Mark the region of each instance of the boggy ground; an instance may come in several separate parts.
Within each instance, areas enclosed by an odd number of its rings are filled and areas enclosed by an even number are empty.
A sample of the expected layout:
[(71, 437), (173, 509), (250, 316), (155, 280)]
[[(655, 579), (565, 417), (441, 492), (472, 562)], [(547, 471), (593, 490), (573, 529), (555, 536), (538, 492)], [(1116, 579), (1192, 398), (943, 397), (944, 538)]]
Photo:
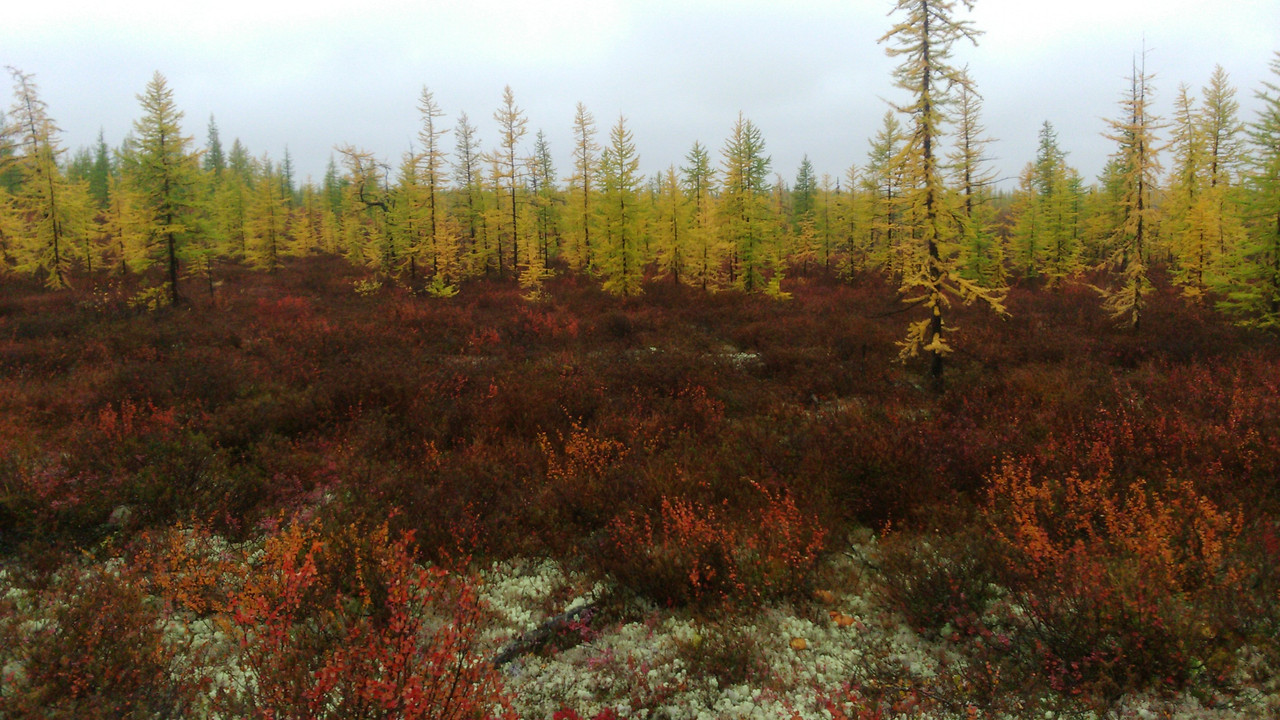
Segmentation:
[[(12, 717), (392, 717), (551, 716), (721, 717), (790, 711), (805, 717), (1251, 716), (1274, 709), (1280, 628), (1280, 526), (1276, 525), (1280, 458), (1280, 349), (1273, 336), (1241, 329), (1164, 289), (1152, 296), (1140, 334), (1114, 327), (1087, 283), (1011, 288), (1008, 318), (956, 307), (957, 347), (940, 393), (923, 378), (923, 364), (895, 361), (905, 322), (891, 284), (871, 274), (848, 283), (817, 276), (789, 282), (790, 302), (650, 282), (639, 299), (611, 298), (583, 277), (556, 277), (534, 303), (512, 282), (475, 282), (447, 300), (376, 286), (340, 260), (311, 257), (270, 276), (230, 268), (212, 294), (192, 283), (190, 304), (176, 309), (135, 309), (129, 282), (55, 295), (7, 278), (0, 290), (0, 544), (5, 592), (0, 599), (0, 714)], [(490, 661), (514, 638), (540, 625), (550, 632), (497, 668)], [(543, 620), (588, 604), (557, 626)]]

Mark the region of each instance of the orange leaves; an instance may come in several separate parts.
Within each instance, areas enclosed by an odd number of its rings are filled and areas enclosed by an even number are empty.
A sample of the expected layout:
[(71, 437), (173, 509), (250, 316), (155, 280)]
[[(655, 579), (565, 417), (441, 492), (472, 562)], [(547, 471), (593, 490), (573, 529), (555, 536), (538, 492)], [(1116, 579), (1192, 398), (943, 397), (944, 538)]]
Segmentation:
[(332, 531), (294, 523), (268, 540), (259, 562), (233, 600), (234, 618), (243, 645), (242, 662), (256, 677), (243, 698), (226, 697), (227, 709), (260, 718), (292, 716), (329, 717), (462, 718), (473, 716), (502, 702), (498, 675), (476, 648), (482, 608), (470, 581), (436, 567), (422, 567), (415, 562), (411, 534), (392, 538), (385, 524), (371, 529), (348, 525)]
[(1007, 460), (989, 482), (988, 526), (996, 539), (1036, 578), (1059, 570), (1074, 557), (1108, 558), (1140, 566), (1146, 578), (1167, 592), (1178, 592), (1225, 579), (1226, 549), (1241, 532), (1241, 515), (1225, 511), (1197, 492), (1189, 481), (1171, 481), (1158, 491), (1139, 479), (1123, 489), (1106, 469), (1090, 478), (1073, 472), (1059, 481), (1035, 479), (1028, 464)]
[(788, 492), (773, 493), (753, 481), (763, 503), (755, 512), (736, 514), (726, 501), (714, 506), (681, 497), (663, 497), (656, 522), (650, 516), (631, 513), (615, 517), (610, 526), (611, 547), (608, 560), (615, 575), (631, 588), (668, 604), (702, 603), (725, 604), (736, 602), (752, 604), (768, 598), (792, 594), (802, 590), (815, 565), (826, 531), (801, 513)]
[(149, 401), (144, 404), (137, 403), (130, 399), (126, 399), (117, 404), (106, 406), (99, 410), (96, 420), (97, 429), (103, 439), (117, 444), (126, 440), (150, 434), (159, 434), (166, 437), (178, 428), (174, 407), (162, 411)]
[(1034, 622), (1029, 628), (1051, 682), (1063, 688), (1089, 686), (1102, 691), (1115, 685), (1122, 689), (1152, 681), (1185, 681), (1189, 658), (1211, 656), (1215, 632), (1203, 633), (1207, 609), (1221, 596), (1240, 593), (1244, 569), (1234, 557), (1242, 528), (1241, 514), (1219, 508), (1187, 481), (1170, 480), (1158, 485), (1138, 479), (1125, 484), (1111, 472), (1109, 458), (1103, 458), (1098, 472), (1086, 477), (1075, 471), (1062, 478), (1037, 478), (1026, 462), (1007, 461), (990, 480), (985, 525), (996, 541), (1004, 581)]
[(239, 553), (215, 547), (218, 542), (206, 526), (196, 525), (189, 527), (180, 524), (156, 536), (145, 532), (139, 539), (140, 549), (134, 558), (134, 563), (149, 592), (181, 608), (199, 614), (228, 611), (228, 580), (242, 578), (244, 557)]
[(626, 457), (628, 448), (618, 440), (601, 436), (583, 427), (580, 422), (575, 421), (567, 438), (563, 438), (563, 453), (557, 453), (545, 432), (538, 435), (538, 443), (547, 461), (547, 476), (550, 481), (561, 481), (600, 477), (612, 466)]

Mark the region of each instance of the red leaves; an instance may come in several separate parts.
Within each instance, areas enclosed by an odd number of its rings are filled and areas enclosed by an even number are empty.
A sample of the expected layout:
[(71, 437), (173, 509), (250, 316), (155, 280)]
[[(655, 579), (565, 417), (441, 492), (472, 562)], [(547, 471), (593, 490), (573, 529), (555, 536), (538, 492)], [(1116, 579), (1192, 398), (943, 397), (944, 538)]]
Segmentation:
[[(322, 717), (470, 718), (503, 704), (497, 673), (477, 652), (476, 640), (482, 609), (473, 587), (465, 579), (435, 567), (425, 567), (415, 564), (410, 534), (391, 539), (386, 525), (370, 530), (351, 527), (324, 536), (315, 528), (292, 524), (268, 541), (263, 559), (234, 601), (234, 619), (244, 646), (243, 662), (256, 676), (239, 708), (255, 717), (297, 716)], [(236, 697), (223, 698), (236, 710)]]
[(751, 483), (760, 494), (761, 506), (742, 517), (736, 517), (727, 502), (715, 507), (681, 497), (663, 497), (656, 524), (650, 516), (633, 513), (618, 516), (610, 525), (610, 570), (633, 589), (668, 604), (703, 603), (715, 604), (752, 603), (801, 591), (816, 564), (826, 531), (799, 511), (789, 492), (772, 493), (758, 483)]

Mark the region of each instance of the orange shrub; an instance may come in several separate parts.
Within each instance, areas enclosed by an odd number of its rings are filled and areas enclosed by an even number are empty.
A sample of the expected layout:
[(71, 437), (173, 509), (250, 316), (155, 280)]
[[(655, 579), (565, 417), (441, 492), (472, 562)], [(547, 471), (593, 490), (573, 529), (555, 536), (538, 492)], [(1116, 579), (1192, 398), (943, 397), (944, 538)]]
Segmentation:
[(414, 563), (411, 534), (392, 540), (385, 524), (372, 530), (348, 527), (327, 536), (312, 526), (292, 524), (268, 540), (262, 559), (232, 599), (234, 626), (242, 644), (241, 663), (252, 678), (235, 692), (222, 692), (219, 702), (226, 711), (257, 718), (296, 717), (326, 718), (379, 717), (449, 719), (483, 717), (505, 705), (496, 668), (477, 652), (477, 635), (483, 608), (470, 581), (435, 567), (422, 567)]
[(1154, 682), (1177, 686), (1187, 681), (1191, 660), (1211, 657), (1217, 635), (1216, 620), (1201, 611), (1219, 593), (1239, 592), (1244, 570), (1230, 559), (1242, 526), (1241, 515), (1218, 508), (1187, 482), (1172, 481), (1158, 488), (1140, 480), (1124, 487), (1112, 478), (1105, 453), (1098, 458), (1101, 471), (1091, 478), (1075, 472), (1062, 479), (1037, 479), (1026, 464), (1008, 460), (991, 478), (985, 520), (1002, 556), (1001, 576), (1031, 620), (1026, 627), (1052, 682), (1061, 690), (1085, 686), (1108, 695)]
[(609, 527), (609, 543), (605, 553), (605, 569), (632, 590), (668, 605), (754, 603), (803, 591), (815, 567), (826, 531), (800, 512), (789, 492), (772, 493), (757, 483), (751, 483), (760, 492), (762, 507), (737, 520), (726, 501), (715, 507), (681, 497), (663, 497), (657, 519), (633, 511), (616, 517)]

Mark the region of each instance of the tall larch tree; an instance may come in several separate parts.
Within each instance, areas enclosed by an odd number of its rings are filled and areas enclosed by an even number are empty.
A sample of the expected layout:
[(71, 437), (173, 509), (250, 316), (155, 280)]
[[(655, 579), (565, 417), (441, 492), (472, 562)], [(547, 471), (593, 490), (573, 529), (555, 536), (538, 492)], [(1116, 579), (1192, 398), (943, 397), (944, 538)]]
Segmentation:
[(121, 176), (117, 175), (112, 177), (108, 206), (104, 212), (105, 223), (103, 229), (106, 240), (104, 251), (104, 262), (114, 266), (117, 273), (122, 277), (128, 275), (132, 269), (147, 266), (148, 244), (147, 223), (141, 198), (137, 190)]
[(448, 220), (444, 202), (446, 154), (443, 147), (443, 137), (450, 131), (439, 123), (445, 114), (436, 101), (432, 92), (425, 85), (421, 91), (418, 105), (421, 121), (418, 136), (420, 150), (417, 160), (417, 172), (422, 189), (422, 209), (425, 215), (424, 226), (426, 237), (425, 247), (430, 275), (444, 285), (455, 278), (458, 251), (456, 234)]
[(634, 296), (641, 292), (646, 259), (641, 248), (642, 237), (639, 231), (640, 210), (639, 195), (642, 179), (639, 173), (639, 158), (631, 131), (626, 127), (625, 118), (621, 116), (610, 132), (610, 143), (601, 153), (599, 165), (601, 192), (599, 207), (602, 233), (599, 262), (604, 278), (603, 289), (618, 295)]
[[(522, 185), (520, 171), (523, 165), (520, 161), (519, 145), (527, 131), (528, 121), (522, 110), (516, 105), (511, 87), (507, 85), (504, 89), (502, 104), (493, 116), (499, 127), (499, 146), (495, 152), (493, 180), (496, 187), (500, 188), (506, 206), (502, 209), (507, 228), (506, 236), (510, 247), (512, 272), (518, 272), (520, 264), (520, 209), (519, 193)], [(497, 249), (499, 275), (504, 273), (505, 253), (501, 242), (504, 235), (500, 235)]]
[(1265, 81), (1256, 95), (1260, 105), (1256, 119), (1248, 125), (1247, 134), (1251, 146), (1245, 176), (1247, 236), (1228, 256), (1229, 261), (1216, 288), (1222, 296), (1220, 307), (1247, 324), (1274, 329), (1280, 327), (1280, 51), (1270, 63), (1274, 81)]
[(991, 196), (990, 188), (996, 177), (994, 170), (990, 168), (987, 148), (994, 140), (987, 136), (981, 117), (981, 97), (967, 86), (960, 86), (957, 106), (954, 150), (947, 157), (960, 198), (962, 213), (962, 230), (959, 255), (960, 272), (968, 279), (985, 286), (999, 285), (1002, 281), (1003, 259), (1001, 249), (993, 231), (994, 220), (990, 202)]
[(384, 275), (391, 276), (397, 272), (402, 258), (394, 233), (390, 231), (389, 222), (394, 202), (387, 178), (389, 167), (376, 159), (372, 152), (345, 145), (338, 148), (347, 172), (344, 203), (345, 213), (342, 221), (346, 255), (375, 267)]
[(824, 173), (818, 185), (814, 207), (815, 229), (820, 255), (824, 271), (830, 273), (833, 263), (833, 256), (836, 250), (835, 241), (834, 223), (839, 212), (833, 212), (836, 197), (835, 192), (837, 184), (830, 174)]
[(297, 192), (294, 166), (291, 152), (286, 144), (282, 160), (279, 164), (276, 173), (281, 189), (281, 195), (285, 202), (287, 208), (292, 209), (297, 199)]
[(1135, 59), (1129, 92), (1122, 101), (1122, 117), (1108, 121), (1112, 131), (1105, 136), (1118, 144), (1114, 155), (1119, 171), (1119, 224), (1111, 230), (1109, 265), (1118, 272), (1118, 285), (1104, 291), (1105, 305), (1115, 319), (1124, 321), (1135, 331), (1140, 330), (1144, 298), (1151, 288), (1149, 277), (1150, 255), (1157, 231), (1157, 217), (1154, 198), (1161, 169), (1158, 160), (1155, 133), (1159, 126), (1159, 119), (1151, 113), (1152, 80), (1145, 70), (1145, 62), (1140, 69)]
[(264, 155), (259, 162), (259, 171), (248, 209), (246, 220), (247, 249), (246, 258), (253, 267), (275, 274), (278, 270), (292, 240), (286, 234), (289, 210), (284, 195), (284, 186), (280, 179), (280, 174), (268, 156)]
[(793, 227), (798, 228), (806, 221), (812, 222), (814, 218), (814, 213), (818, 188), (818, 181), (812, 163), (806, 154), (802, 158), (791, 193), (792, 198), (791, 209), (791, 220)]
[[(930, 375), (939, 383), (943, 375), (944, 357), (953, 350), (944, 336), (947, 329), (944, 315), (953, 295), (968, 303), (979, 299), (998, 312), (1004, 312), (1001, 298), (995, 292), (963, 277), (949, 248), (958, 240), (960, 229), (955, 210), (950, 206), (938, 155), (947, 110), (958, 88), (972, 84), (967, 74), (951, 62), (952, 47), (963, 39), (975, 44), (979, 33), (970, 22), (956, 18), (956, 2), (949, 0), (898, 0), (893, 11), (903, 18), (880, 39), (890, 57), (902, 58), (894, 73), (895, 85), (913, 98), (910, 103), (894, 106), (908, 121), (907, 139), (901, 155), (907, 180), (904, 197), (905, 221), (913, 242), (905, 251), (907, 265), (902, 287), (908, 303), (923, 305), (930, 315), (911, 324), (900, 349), (903, 359), (924, 353), (930, 356)], [(960, 0), (966, 9), (972, 9), (971, 0)]]
[(533, 153), (523, 160), (527, 189), (527, 202), (519, 217), (526, 230), (521, 234), (523, 246), (520, 253), (526, 260), (520, 269), (519, 280), (522, 287), (526, 289), (526, 298), (533, 300), (544, 299), (542, 285), (551, 272), (548, 266), (551, 253), (552, 221), (555, 205), (554, 169), (549, 144), (543, 131), (539, 130), (535, 136)]
[(389, 240), (398, 259), (396, 271), (402, 282), (416, 291), (421, 267), (427, 254), (426, 229), (426, 210), (425, 191), (421, 183), (419, 168), (421, 158), (418, 152), (411, 150), (403, 153), (398, 168), (396, 181), (389, 194), (387, 225)]
[(470, 121), (466, 112), (461, 112), (455, 125), (454, 132), (455, 147), (451, 162), (453, 180), (457, 205), (455, 216), (460, 216), (465, 229), (466, 247), (459, 249), (459, 255), (470, 254), (474, 271), (483, 272), (485, 267), (475, 267), (477, 239), (483, 215), (483, 200), (481, 189), (482, 162), (478, 130)]
[(215, 180), (220, 178), (227, 166), (225, 154), (221, 141), (219, 128), (213, 115), (211, 115), (209, 121), (205, 152), (203, 158), (203, 169), (213, 176)]
[(1052, 283), (1077, 274), (1080, 269), (1079, 197), (1076, 192), (1078, 185), (1072, 181), (1078, 174), (1066, 164), (1066, 154), (1059, 145), (1057, 133), (1050, 122), (1045, 120), (1039, 132), (1036, 156), (1026, 169), (1026, 177), (1021, 179), (1014, 231), (1010, 239), (1012, 260), (1015, 268), (1024, 279), (1046, 275)]
[(768, 177), (771, 160), (766, 154), (763, 135), (757, 126), (739, 112), (738, 119), (721, 153), (723, 176), (719, 208), (721, 220), (720, 227), (725, 245), (729, 250), (729, 283), (746, 292), (764, 291), (767, 286), (766, 273), (774, 233), (769, 222), (769, 186)]
[(17, 216), (12, 206), (12, 194), (18, 185), (17, 174), (13, 160), (15, 155), (13, 134), (14, 129), (8, 120), (3, 108), (0, 108), (0, 274), (9, 273), (16, 260), (14, 253), (20, 231)]
[(541, 264), (545, 268), (559, 251), (560, 234), (559, 209), (562, 202), (557, 184), (556, 171), (550, 145), (544, 131), (539, 130), (535, 137), (533, 154), (528, 160), (528, 174), (534, 209), (536, 242), (534, 244), (541, 257)]
[(1243, 158), (1242, 140), (1244, 136), (1244, 127), (1238, 116), (1239, 104), (1235, 98), (1236, 92), (1221, 65), (1215, 67), (1208, 86), (1202, 88), (1202, 100), (1198, 122), (1205, 145), (1205, 172), (1207, 183), (1202, 205), (1210, 243), (1216, 246), (1216, 257), (1222, 258), (1234, 250), (1243, 240), (1244, 232), (1242, 217), (1240, 182)]
[(818, 189), (818, 180), (811, 161), (805, 154), (798, 169), (794, 184), (790, 193), (789, 222), (791, 267), (799, 265), (803, 274), (808, 275), (810, 264), (817, 264), (822, 254), (817, 228), (816, 209)]
[[(866, 165), (859, 178), (846, 177), (847, 192), (843, 203), (849, 243), (855, 242), (856, 234), (852, 226), (856, 222), (858, 197), (864, 190), (868, 200), (868, 233), (869, 251), (890, 276), (900, 279), (904, 276), (904, 254), (901, 250), (903, 235), (901, 224), (904, 174), (902, 152), (906, 139), (901, 123), (893, 111), (887, 111), (883, 118), (881, 127), (870, 141)], [(850, 174), (857, 175), (851, 167)]]
[(113, 179), (113, 168), (111, 160), (111, 152), (105, 141), (104, 132), (100, 129), (93, 151), (93, 160), (88, 177), (88, 188), (90, 196), (99, 209), (104, 209), (108, 206), (110, 191)]
[(596, 140), (597, 130), (594, 117), (580, 101), (576, 107), (573, 123), (573, 172), (568, 180), (567, 201), (570, 216), (568, 256), (570, 264), (574, 269), (591, 271), (595, 261), (592, 248), (593, 198), (596, 189), (600, 147)]
[(1189, 87), (1185, 83), (1180, 85), (1174, 107), (1171, 144), (1173, 167), (1164, 204), (1165, 228), (1175, 261), (1174, 278), (1187, 296), (1195, 298), (1203, 297), (1211, 276), (1217, 250), (1208, 228), (1204, 195), (1207, 184), (1207, 140)]
[(688, 281), (689, 276), (686, 270), (690, 260), (689, 248), (691, 219), (690, 204), (686, 198), (676, 166), (672, 165), (659, 177), (658, 197), (654, 210), (654, 230), (658, 271), (662, 276), (671, 278), (672, 282), (678, 284)]
[(197, 153), (192, 150), (193, 139), (183, 135), (180, 124), (183, 114), (174, 103), (172, 91), (163, 75), (156, 72), (139, 99), (144, 114), (133, 125), (136, 140), (125, 152), (126, 165), (146, 218), (150, 259), (161, 262), (165, 269), (170, 305), (176, 305), (183, 301), (179, 290), (180, 266), (185, 257), (187, 246), (196, 233), (200, 178)]
[(712, 164), (707, 149), (699, 142), (695, 142), (685, 158), (687, 164), (681, 167), (681, 183), (693, 217), (688, 240), (690, 260), (689, 283), (699, 286), (704, 292), (713, 289), (719, 284), (719, 271), (723, 254), (716, 227), (717, 170)]
[(86, 181), (72, 183), (64, 175), (58, 163), (63, 152), (58, 139), (60, 130), (49, 115), (32, 76), (10, 66), (9, 70), (14, 82), (14, 100), (10, 114), (13, 124), (12, 140), (16, 154), (11, 158), (21, 181), (10, 202), (17, 230), (14, 251), (19, 271), (38, 276), (51, 289), (67, 288), (73, 263), (81, 261), (90, 273), (95, 263), (94, 250), (89, 241), (90, 206)]

